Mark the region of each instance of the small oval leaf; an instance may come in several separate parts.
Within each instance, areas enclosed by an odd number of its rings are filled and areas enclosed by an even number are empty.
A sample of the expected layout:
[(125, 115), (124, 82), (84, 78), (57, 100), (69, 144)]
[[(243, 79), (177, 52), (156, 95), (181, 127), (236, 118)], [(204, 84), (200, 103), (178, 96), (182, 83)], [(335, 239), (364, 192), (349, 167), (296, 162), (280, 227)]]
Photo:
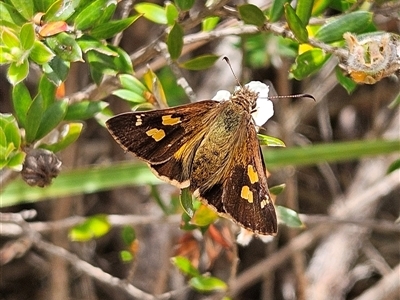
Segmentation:
[(35, 39), (35, 34), (34, 30), (33, 25), (32, 23), (25, 23), (21, 28), (20, 35), (21, 45), (24, 50), (30, 50), (33, 46)]
[(189, 10), (193, 7), (195, 0), (175, 0), (175, 3), (180, 10), (185, 11)]
[(66, 130), (63, 130), (63, 135), (59, 141), (53, 144), (42, 144), (41, 143), (40, 148), (46, 149), (55, 153), (60, 151), (66, 148), (71, 144), (77, 140), (80, 135), (83, 128), (83, 124), (81, 123), (70, 123), (66, 125)]
[(56, 102), (49, 106), (49, 107), (43, 114), (43, 116), (39, 127), (36, 134), (35, 139), (38, 140), (42, 138), (52, 130), (63, 120), (67, 110), (68, 103), (68, 99), (64, 99)]
[(201, 70), (206, 69), (212, 66), (218, 60), (220, 56), (209, 54), (211, 55), (207, 55), (199, 56), (195, 58), (180, 64), (181, 67), (190, 70)]
[(184, 35), (183, 29), (181, 25), (177, 23), (175, 23), (170, 32), (167, 39), (168, 53), (169, 51), (172, 60), (174, 60), (178, 59), (182, 51), (183, 45), (183, 33)]
[(300, 19), (296, 14), (295, 10), (293, 9), (289, 3), (285, 3), (285, 16), (288, 23), (289, 27), (295, 36), (298, 41), (302, 43), (306, 43), (308, 40), (308, 34), (307, 30)]
[(315, 38), (323, 42), (327, 43), (331, 43), (337, 41), (343, 40), (343, 33), (349, 32), (357, 34), (366, 32), (370, 27), (372, 23), (373, 14), (369, 12), (365, 11), (356, 11), (350, 13), (346, 15), (342, 15), (330, 22), (321, 27), (315, 34)]
[(238, 8), (239, 14), (242, 20), (247, 24), (255, 25), (259, 27), (263, 26), (266, 20), (266, 18), (263, 12), (256, 6), (252, 4), (243, 4), (245, 5), (240, 5)]
[(297, 1), (296, 10), (296, 14), (299, 18), (304, 26), (307, 26), (309, 22), (310, 16), (311, 18), (312, 7), (313, 9), (314, 0), (299, 0)]
[(168, 22), (166, 14), (164, 8), (159, 5), (151, 3), (139, 3), (134, 6), (135, 9), (138, 13), (143, 14), (144, 17), (153, 22), (160, 24), (167, 24)]
[(199, 271), (195, 268), (187, 258), (182, 256), (171, 257), (171, 262), (183, 273), (186, 275), (193, 277), (196, 276), (200, 276), (200, 275)]
[(98, 101), (89, 101), (85, 100), (77, 103), (72, 104), (68, 107), (64, 120), (85, 120), (94, 117), (95, 115), (96, 114), (100, 112), (108, 106), (108, 102)]
[(12, 94), (13, 105), (16, 117), (17, 117), (18, 121), (23, 127), (25, 126), (26, 116), (30, 106), (32, 102), (32, 99), (29, 92), (27, 88), (23, 83), (19, 83), (13, 87)]
[(294, 78), (300, 80), (306, 77), (319, 70), (327, 60), (329, 57), (329, 55), (326, 55), (324, 51), (316, 48), (305, 52), (298, 56), (295, 63), (291, 68), (291, 72)]
[(305, 227), (304, 226), (304, 225), (301, 221), (298, 215), (298, 213), (291, 209), (281, 206), (276, 206), (276, 209), (279, 221), (286, 225), (290, 227), (299, 228)]
[(223, 281), (215, 277), (197, 276), (198, 277), (193, 277), (189, 282), (190, 285), (197, 290), (202, 292), (221, 291), (225, 291), (227, 288), (227, 284)]
[(284, 8), (285, 4), (290, 2), (290, 0), (274, 0), (269, 15), (269, 20), (271, 23), (276, 22), (282, 17), (284, 10)]

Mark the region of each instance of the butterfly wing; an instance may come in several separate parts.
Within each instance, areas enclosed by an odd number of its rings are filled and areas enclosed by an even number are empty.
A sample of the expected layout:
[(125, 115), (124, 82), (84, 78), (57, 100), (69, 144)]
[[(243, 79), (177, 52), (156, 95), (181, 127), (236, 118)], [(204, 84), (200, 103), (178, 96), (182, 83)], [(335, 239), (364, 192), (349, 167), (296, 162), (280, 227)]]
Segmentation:
[(121, 114), (109, 119), (106, 123), (108, 129), (113, 137), (121, 146), (125, 150), (131, 152), (141, 159), (149, 163), (152, 169), (160, 178), (173, 184), (181, 188), (188, 186), (191, 161), (194, 152), (197, 146), (201, 141), (208, 124), (214, 116), (210, 113), (220, 104), (216, 101), (208, 100), (166, 109), (140, 112), (134, 112)]
[[(231, 175), (225, 181), (223, 187), (222, 201), (224, 211), (243, 227), (258, 234), (267, 235), (274, 235), (277, 231), (277, 220), (274, 206), (268, 189), (265, 166), (254, 126), (248, 126), (246, 142), (242, 143), (243, 151), (246, 155), (234, 159), (237, 163), (233, 166)], [(236, 151), (233, 153), (241, 153)]]

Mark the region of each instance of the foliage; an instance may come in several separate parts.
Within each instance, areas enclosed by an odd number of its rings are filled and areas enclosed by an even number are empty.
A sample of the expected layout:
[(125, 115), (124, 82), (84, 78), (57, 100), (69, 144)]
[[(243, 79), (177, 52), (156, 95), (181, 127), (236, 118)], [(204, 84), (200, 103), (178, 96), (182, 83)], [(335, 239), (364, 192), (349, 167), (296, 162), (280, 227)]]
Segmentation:
[[(14, 175), (24, 171), (24, 163), (37, 148), (56, 153), (78, 144), (87, 122), (93, 119), (101, 126), (113, 113), (109, 107), (110, 95), (120, 98), (127, 107), (137, 110), (165, 107), (172, 103), (183, 104), (185, 95), (191, 96), (188, 81), (184, 78), (213, 67), (220, 58), (220, 53), (197, 53), (189, 46), (229, 35), (241, 37), (237, 45), (243, 53), (243, 66), (250, 69), (278, 66), (276, 62), (286, 58), (291, 64), (288, 78), (300, 80), (312, 78), (332, 63), (337, 82), (349, 93), (353, 93), (360, 84), (374, 84), (386, 77), (393, 76), (400, 68), (399, 50), (400, 38), (396, 33), (380, 32), (374, 21), (375, 12), (373, 4), (350, 1), (316, 1), (298, 0), (294, 8), (292, 1), (276, 0), (267, 7), (246, 4), (226, 9), (226, 1), (200, 1), (177, 0), (160, 4), (145, 2), (136, 3), (130, 12), (121, 16), (117, 0), (34, 1), (8, 0), (0, 2), (0, 63), (6, 67), (6, 78), (12, 87), (11, 100), (13, 113), (0, 113), (0, 166), (3, 172), (10, 169)], [(0, 207), (4, 208), (54, 198), (86, 194), (135, 185), (151, 185), (151, 194), (165, 215), (181, 214), (181, 229), (189, 233), (199, 230), (205, 236), (219, 219), (217, 214), (192, 197), (187, 189), (182, 190), (179, 200), (171, 198), (168, 204), (156, 188), (161, 182), (153, 176), (146, 165), (135, 163), (114, 163), (96, 168), (86, 167), (64, 170), (51, 186), (41, 189), (31, 187), (9, 175), (2, 187)], [(278, 138), (259, 134), (260, 144), (270, 146), (262, 149), (269, 170), (289, 166), (316, 165), (322, 163), (355, 160), (370, 156), (398, 153), (400, 140), (356, 140), (288, 147)], [(189, 286), (202, 293), (219, 292), (225, 293), (228, 288), (227, 282), (210, 275), (184, 257), (177, 255), (171, 261), (187, 277)], [(69, 237), (71, 241), (86, 242), (103, 237), (109, 233), (113, 225), (106, 215), (97, 214), (70, 228)], [(118, 43), (122, 32), (141, 26), (139, 21), (152, 23), (159, 35), (132, 54)], [(73, 66), (86, 65), (93, 84), (87, 90), (66, 96), (65, 88)], [(133, 227), (126, 227), (122, 234), (125, 248), (119, 252), (122, 260), (127, 263), (135, 259), (139, 242)], [(280, 222), (290, 227), (305, 228), (297, 211), (277, 205)], [(144, 72), (143, 66), (153, 61), (166, 66), (161, 72), (149, 66)], [(393, 172), (399, 168), (399, 160), (395, 158), (387, 172)], [(273, 195), (283, 192), (284, 184), (270, 188)], [(395, 110), (399, 105), (398, 96), (389, 109)], [(33, 87), (31, 78), (38, 74)], [(174, 95), (171, 101), (166, 95)], [(137, 65), (141, 69), (135, 73)], [(270, 45), (276, 50), (271, 52)]]

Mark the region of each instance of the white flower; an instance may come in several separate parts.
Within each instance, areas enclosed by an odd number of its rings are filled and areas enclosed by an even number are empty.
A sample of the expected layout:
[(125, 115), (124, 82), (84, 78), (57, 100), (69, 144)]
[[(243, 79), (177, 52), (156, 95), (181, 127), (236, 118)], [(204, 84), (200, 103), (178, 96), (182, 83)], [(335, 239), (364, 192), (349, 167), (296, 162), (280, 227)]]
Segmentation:
[(240, 232), (236, 239), (237, 243), (243, 246), (247, 246), (255, 236), (260, 239), (263, 243), (267, 243), (271, 242), (274, 238), (274, 236), (264, 235), (256, 235), (252, 232), (246, 229), (241, 227), (240, 230)]
[[(247, 87), (254, 92), (258, 93), (258, 97), (256, 102), (256, 106), (252, 115), (254, 121), (257, 126), (261, 126), (264, 124), (273, 116), (274, 112), (273, 105), (272, 101), (268, 99), (269, 89), (268, 85), (258, 81), (253, 81), (245, 85)], [(225, 101), (230, 99), (231, 95), (229, 91), (224, 90), (220, 90), (212, 99), (218, 101)], [(241, 88), (238, 86), (236, 86), (235, 91), (239, 90)]]

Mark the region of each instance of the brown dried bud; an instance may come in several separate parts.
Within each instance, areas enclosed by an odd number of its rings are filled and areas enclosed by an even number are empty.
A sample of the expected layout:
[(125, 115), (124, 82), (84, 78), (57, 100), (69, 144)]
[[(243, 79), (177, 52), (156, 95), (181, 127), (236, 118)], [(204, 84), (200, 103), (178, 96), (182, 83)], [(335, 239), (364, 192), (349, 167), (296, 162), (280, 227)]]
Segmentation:
[(31, 186), (35, 186), (44, 187), (51, 184), (53, 178), (57, 177), (60, 171), (62, 163), (53, 152), (43, 149), (34, 149), (27, 153), (21, 174), (24, 181)]

